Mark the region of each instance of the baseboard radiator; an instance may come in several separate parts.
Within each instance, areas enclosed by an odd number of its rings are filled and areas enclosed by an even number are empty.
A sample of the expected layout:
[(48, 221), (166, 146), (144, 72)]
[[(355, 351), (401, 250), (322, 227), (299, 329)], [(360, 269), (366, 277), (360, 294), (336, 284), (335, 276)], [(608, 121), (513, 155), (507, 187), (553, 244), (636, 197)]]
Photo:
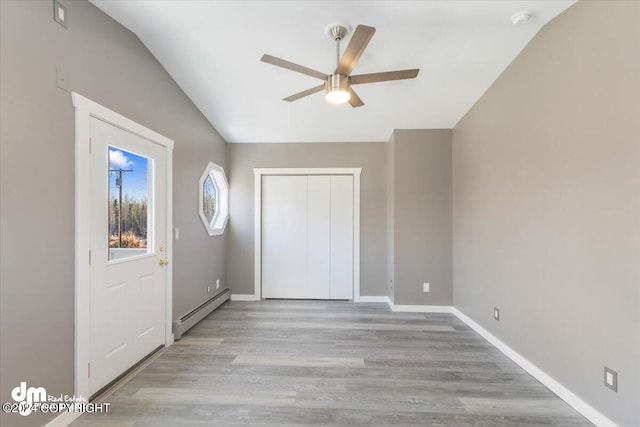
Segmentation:
[(185, 332), (194, 326), (204, 318), (229, 299), (231, 290), (227, 289), (214, 297), (206, 301), (202, 304), (179, 319), (173, 322), (172, 331), (173, 329), (174, 340), (179, 340)]

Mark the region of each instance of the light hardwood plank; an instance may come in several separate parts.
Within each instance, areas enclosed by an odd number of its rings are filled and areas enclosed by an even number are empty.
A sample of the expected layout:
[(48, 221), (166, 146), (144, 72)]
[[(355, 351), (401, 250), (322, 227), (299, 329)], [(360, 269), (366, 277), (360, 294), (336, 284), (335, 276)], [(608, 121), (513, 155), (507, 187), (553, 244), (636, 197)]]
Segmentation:
[(74, 427), (97, 426), (148, 427), (253, 426), (301, 426), (314, 425), (337, 426), (496, 426), (515, 427), (548, 426), (590, 426), (589, 422), (455, 317), (445, 313), (393, 313), (382, 303), (354, 303), (334, 301), (279, 301), (227, 302), (201, 322), (109, 398), (110, 410), (108, 414), (85, 414), (73, 423)]
[(250, 405), (267, 406), (290, 406), (294, 405), (297, 392), (293, 391), (256, 391), (249, 393), (233, 393), (228, 390), (217, 388), (206, 389), (188, 388), (169, 388), (152, 387), (148, 388), (142, 388), (132, 395), (131, 399), (153, 404), (165, 404), (170, 401), (172, 405), (180, 404), (197, 405), (234, 405), (239, 402)]
[(238, 365), (259, 366), (263, 365), (268, 366), (307, 367), (332, 368), (364, 368), (365, 364), (363, 359), (356, 358), (332, 357), (317, 357), (309, 356), (305, 357), (287, 356), (264, 356), (238, 355), (233, 362), (234, 365)]

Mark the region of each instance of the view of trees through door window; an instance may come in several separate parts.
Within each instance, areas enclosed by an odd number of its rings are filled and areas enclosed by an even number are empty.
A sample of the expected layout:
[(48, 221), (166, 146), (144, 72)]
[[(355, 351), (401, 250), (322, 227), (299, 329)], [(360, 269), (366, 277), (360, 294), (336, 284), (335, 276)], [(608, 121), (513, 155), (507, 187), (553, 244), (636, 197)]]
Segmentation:
[(148, 198), (149, 194), (148, 175), (149, 159), (115, 147), (109, 146), (109, 230), (108, 234), (109, 260), (115, 260), (147, 253), (148, 219)]

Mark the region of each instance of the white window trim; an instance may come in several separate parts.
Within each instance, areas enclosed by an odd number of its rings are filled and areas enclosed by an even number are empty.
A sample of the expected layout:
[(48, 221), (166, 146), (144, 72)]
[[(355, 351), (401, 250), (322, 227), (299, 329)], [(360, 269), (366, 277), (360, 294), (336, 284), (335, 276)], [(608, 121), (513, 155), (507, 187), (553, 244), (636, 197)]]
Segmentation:
[(353, 239), (354, 244), (353, 263), (353, 301), (358, 301), (360, 296), (360, 182), (361, 168), (254, 168), (254, 295), (247, 299), (258, 300), (262, 299), (261, 292), (262, 246), (261, 242), (262, 228), (262, 215), (261, 211), (262, 201), (262, 177), (272, 175), (352, 175), (354, 180), (354, 207), (353, 212), (354, 216)]
[[(167, 148), (167, 162), (166, 166), (167, 176), (166, 196), (167, 204), (167, 226), (166, 259), (170, 262), (166, 267), (165, 337), (164, 342), (167, 347), (173, 343), (172, 322), (172, 238), (173, 221), (172, 216), (172, 159), (173, 141), (143, 126), (72, 91), (72, 102), (75, 109), (75, 269), (75, 308), (74, 338), (75, 342), (74, 357), (74, 395), (89, 398), (89, 381), (87, 373), (90, 349), (90, 268), (89, 264), (90, 238), (88, 231), (91, 223), (90, 206), (91, 197), (90, 178), (90, 125), (91, 117), (97, 118), (125, 130), (150, 140)], [(78, 417), (80, 413), (72, 413)]]
[[(198, 209), (199, 215), (210, 237), (224, 234), (229, 218), (229, 186), (224, 169), (220, 166), (212, 162), (209, 162), (199, 180), (199, 207)], [(216, 190), (216, 211), (212, 220), (209, 222), (204, 212), (203, 206), (204, 196), (203, 186), (207, 177), (211, 177), (212, 182)], [(221, 189), (219, 180), (215, 176), (216, 172), (224, 185), (224, 189)]]

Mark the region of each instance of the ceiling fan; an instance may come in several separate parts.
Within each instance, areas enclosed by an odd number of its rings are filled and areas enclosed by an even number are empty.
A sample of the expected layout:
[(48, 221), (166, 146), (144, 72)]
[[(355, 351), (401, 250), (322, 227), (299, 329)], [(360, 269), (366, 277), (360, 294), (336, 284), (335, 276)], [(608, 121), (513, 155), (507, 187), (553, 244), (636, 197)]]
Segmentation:
[(262, 56), (261, 61), (323, 80), (322, 84), (284, 98), (284, 101), (292, 102), (325, 89), (325, 97), (327, 101), (337, 104), (348, 102), (354, 108), (362, 106), (363, 102), (351, 87), (353, 85), (414, 78), (418, 75), (419, 69), (414, 69), (355, 75), (350, 75), (375, 32), (375, 28), (362, 25), (357, 26), (346, 49), (340, 59), (340, 42), (347, 34), (349, 30), (346, 26), (339, 24), (333, 24), (327, 28), (327, 32), (336, 43), (336, 50), (337, 66), (333, 74), (326, 74), (273, 56), (266, 54)]

